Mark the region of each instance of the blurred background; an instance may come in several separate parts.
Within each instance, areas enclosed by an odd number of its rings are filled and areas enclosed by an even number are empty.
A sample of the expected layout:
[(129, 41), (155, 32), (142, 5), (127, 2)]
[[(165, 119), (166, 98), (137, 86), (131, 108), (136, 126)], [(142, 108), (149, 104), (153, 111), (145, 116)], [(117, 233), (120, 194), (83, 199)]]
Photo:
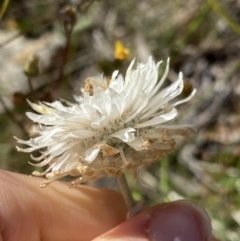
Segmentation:
[(240, 241), (240, 235), (240, 57), (240, 0), (174, 0), (170, 1), (156, 0), (121, 1), (113, 0), (43, 0), (0, 0), (0, 168), (30, 175), (35, 168), (28, 164), (29, 154), (16, 152), (14, 136), (27, 140), (34, 132), (34, 125), (25, 115), (26, 111), (31, 111), (26, 99), (36, 102), (62, 99), (73, 101), (72, 94), (79, 94), (86, 78), (101, 73), (110, 76), (113, 70), (118, 69), (124, 74), (132, 58), (145, 62), (151, 54), (157, 62), (171, 57), (171, 68), (168, 78), (168, 84), (176, 80), (179, 71), (183, 72), (185, 84), (182, 98), (188, 96), (193, 87), (198, 91), (195, 97), (180, 110), (179, 123), (192, 123), (199, 127), (197, 134), (181, 147), (179, 151), (148, 167), (138, 169), (140, 174), (136, 179), (129, 175), (128, 179), (136, 200), (143, 200), (150, 205), (165, 201), (187, 198), (201, 203), (211, 215), (214, 233), (220, 239), (230, 241)]

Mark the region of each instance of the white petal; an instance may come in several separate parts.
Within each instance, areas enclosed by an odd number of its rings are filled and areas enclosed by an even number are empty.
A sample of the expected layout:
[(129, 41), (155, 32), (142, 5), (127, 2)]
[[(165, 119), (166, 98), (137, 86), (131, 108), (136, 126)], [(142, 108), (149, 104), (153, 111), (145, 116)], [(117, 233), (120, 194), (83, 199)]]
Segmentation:
[(109, 87), (109, 89), (113, 89), (115, 92), (120, 93), (122, 91), (124, 84), (124, 80), (122, 75), (118, 75), (116, 79), (116, 75), (114, 78), (112, 77)]
[(126, 143), (133, 148), (138, 151), (144, 149), (142, 146), (143, 142), (143, 138), (141, 137), (137, 137), (131, 142)]
[(117, 105), (113, 103), (112, 103), (111, 107), (111, 111), (109, 115), (111, 116), (109, 116), (112, 122), (113, 122), (119, 118), (120, 117), (120, 113), (119, 109), (121, 109), (117, 107), (119, 106)]
[(69, 148), (68, 144), (67, 146), (65, 142), (61, 142), (57, 143), (53, 144), (55, 145), (49, 146), (48, 147), (48, 148), (46, 152), (45, 153), (46, 155), (49, 154), (53, 156), (58, 156), (68, 149), (69, 149)]
[(82, 104), (83, 100), (83, 97), (81, 96), (73, 95), (74, 100), (80, 104)]
[(148, 97), (143, 91), (140, 97), (139, 95), (139, 97), (132, 108), (132, 111), (130, 112), (134, 113), (124, 122), (126, 123), (130, 121), (137, 116), (148, 103)]
[(164, 82), (168, 74), (169, 70), (169, 68), (170, 58), (167, 59), (167, 64), (163, 75), (158, 83), (150, 95), (150, 97), (154, 96), (158, 91)]
[(112, 77), (110, 78), (115, 79), (116, 78), (119, 72), (120, 71), (116, 70), (112, 73)]
[(46, 102), (42, 102), (46, 105), (52, 107), (56, 109), (64, 112), (68, 112), (70, 108), (63, 105), (62, 102), (58, 101), (55, 101), (51, 103)]
[(92, 162), (97, 156), (100, 150), (100, 148), (95, 148), (94, 146), (86, 150), (85, 155), (84, 161), (85, 160), (89, 162)]
[(135, 59), (133, 59), (130, 64), (126, 72), (125, 81), (125, 85), (126, 87), (130, 84), (129, 83), (131, 80), (132, 69), (135, 62)]
[(124, 142), (130, 142), (134, 140), (135, 138), (134, 133), (131, 132), (135, 132), (135, 129), (129, 127), (129, 128), (124, 129), (114, 133), (115, 134), (111, 134), (112, 137), (115, 137), (123, 141)]
[(32, 107), (32, 109), (39, 113), (44, 114), (42, 115), (47, 115), (53, 113), (54, 111), (52, 108), (48, 107), (47, 106), (42, 104), (43, 103), (37, 104), (33, 103), (28, 100), (27, 99), (28, 104)]
[(45, 160), (40, 163), (35, 163), (29, 162), (30, 164), (38, 167), (42, 167), (48, 164), (52, 161), (53, 157), (49, 156), (49, 157), (45, 159)]
[(183, 75), (181, 71), (177, 80), (178, 81), (176, 81), (168, 87), (164, 89), (161, 91), (163, 94), (163, 98), (166, 98), (167, 96), (172, 97), (169, 99), (171, 99), (179, 95), (182, 91), (184, 86), (183, 81)]
[(177, 116), (177, 110), (173, 108), (169, 113), (163, 114), (159, 116), (155, 117), (148, 121), (138, 124), (135, 126), (133, 127), (136, 128), (141, 128), (149, 126), (158, 125), (165, 122), (169, 121), (173, 119)]
[(40, 123), (46, 125), (54, 125), (59, 123), (60, 119), (63, 119), (61, 118), (56, 118), (55, 116), (51, 116), (39, 115), (31, 112), (27, 112), (26, 114), (32, 121)]
[(102, 116), (102, 117), (95, 121), (91, 123), (91, 127), (95, 129), (101, 129), (106, 128), (109, 124), (110, 120), (109, 116)]
[(189, 96), (173, 104), (173, 106), (176, 106), (186, 102), (192, 99), (192, 98), (196, 93), (196, 89), (193, 89), (193, 90)]
[(182, 73), (179, 73), (179, 77), (178, 80), (166, 88), (164, 89), (159, 93), (154, 96), (149, 102), (147, 106), (143, 112), (141, 118), (142, 119), (149, 117), (154, 113), (155, 113), (160, 109), (162, 109), (164, 104), (168, 103), (168, 101), (174, 98), (179, 95), (182, 91), (183, 87), (183, 84)]
[(95, 134), (95, 132), (87, 130), (82, 129), (82, 130), (75, 131), (71, 133), (69, 133), (70, 138), (71, 137), (74, 137), (82, 139), (93, 137)]

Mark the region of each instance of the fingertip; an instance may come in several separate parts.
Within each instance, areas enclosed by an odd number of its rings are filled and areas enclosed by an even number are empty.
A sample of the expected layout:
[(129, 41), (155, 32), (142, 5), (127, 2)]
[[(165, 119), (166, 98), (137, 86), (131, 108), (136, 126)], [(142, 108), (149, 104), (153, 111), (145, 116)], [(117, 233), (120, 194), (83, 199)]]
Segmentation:
[(169, 241), (171, 240), (176, 241), (210, 241), (212, 236), (211, 231), (211, 224), (210, 219), (204, 209), (199, 205), (189, 201), (184, 200), (180, 201), (167, 204), (158, 210), (153, 213), (149, 222), (149, 234), (150, 238), (154, 240)]
[(210, 241), (212, 237), (211, 230), (211, 222), (205, 210), (200, 206), (192, 202), (182, 200), (170, 203), (161, 204), (144, 211), (123, 223), (101, 236), (95, 239), (94, 241), (112, 240), (129, 240), (129, 239), (145, 241), (145, 240), (164, 241)]

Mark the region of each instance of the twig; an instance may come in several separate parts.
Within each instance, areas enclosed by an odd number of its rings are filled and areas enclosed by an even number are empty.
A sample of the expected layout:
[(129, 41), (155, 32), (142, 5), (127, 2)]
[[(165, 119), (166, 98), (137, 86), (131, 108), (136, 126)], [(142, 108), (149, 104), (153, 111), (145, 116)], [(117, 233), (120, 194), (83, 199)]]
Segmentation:
[(66, 34), (66, 44), (64, 48), (62, 59), (62, 63), (61, 63), (59, 75), (56, 81), (55, 82), (55, 83), (52, 90), (52, 95), (55, 96), (56, 96), (57, 92), (59, 89), (62, 83), (65, 69), (65, 66), (67, 62), (68, 53), (70, 44), (70, 41), (72, 30), (70, 31)]
[(28, 83), (30, 91), (32, 98), (34, 95), (34, 91), (32, 83), (32, 81), (31, 77), (28, 76), (27, 79), (28, 79)]
[(74, 6), (70, 6), (66, 5), (59, 13), (59, 16), (64, 28), (66, 38), (66, 42), (63, 53), (62, 58), (62, 63), (61, 63), (59, 75), (53, 87), (52, 91), (52, 95), (55, 96), (60, 87), (62, 83), (65, 70), (65, 65), (66, 67), (67, 60), (70, 44), (71, 35), (76, 22), (76, 9)]
[(17, 119), (14, 115), (7, 107), (1, 96), (0, 97), (0, 103), (1, 103), (3, 107), (5, 112), (10, 119), (19, 127), (19, 130), (20, 128), (22, 132), (26, 135), (28, 134), (21, 122), (17, 120)]
[(86, 13), (91, 5), (93, 4), (93, 2), (97, 1), (95, 0), (82, 0), (84, 1), (80, 1), (80, 2), (77, 6), (77, 10), (81, 12), (82, 13)]

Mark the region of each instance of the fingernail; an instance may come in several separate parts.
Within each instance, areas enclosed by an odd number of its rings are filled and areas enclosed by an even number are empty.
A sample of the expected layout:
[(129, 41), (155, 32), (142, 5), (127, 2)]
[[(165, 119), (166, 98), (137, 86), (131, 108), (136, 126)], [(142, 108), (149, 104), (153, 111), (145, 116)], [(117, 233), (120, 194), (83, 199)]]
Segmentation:
[(148, 232), (151, 241), (211, 241), (211, 225), (210, 220), (206, 212), (198, 205), (194, 203), (187, 201), (177, 201), (177, 202), (166, 204), (160, 209), (155, 211), (151, 216), (147, 225), (146, 226), (146, 232)]

